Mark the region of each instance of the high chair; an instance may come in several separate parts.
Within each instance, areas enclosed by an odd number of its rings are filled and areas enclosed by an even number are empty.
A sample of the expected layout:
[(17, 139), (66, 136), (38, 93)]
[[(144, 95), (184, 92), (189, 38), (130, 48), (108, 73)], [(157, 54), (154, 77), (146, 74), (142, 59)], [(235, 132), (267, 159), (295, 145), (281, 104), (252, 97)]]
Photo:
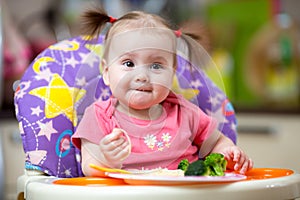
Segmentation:
[[(228, 184), (216, 184), (188, 185), (173, 186), (173, 187), (149, 185), (131, 186), (118, 179), (107, 179), (83, 177), (80, 165), (80, 153), (72, 144), (70, 139), (80, 120), (86, 107), (99, 98), (106, 99), (111, 95), (110, 90), (102, 81), (100, 66), (103, 37), (91, 41), (81, 36), (62, 41), (49, 47), (36, 57), (25, 73), (15, 93), (15, 100), (16, 116), (18, 121), (26, 158), (24, 175), (18, 179), (18, 199), (25, 199), (29, 200), (36, 199), (97, 199), (103, 198), (116, 199), (131, 199), (136, 198), (151, 199), (155, 198), (160, 199), (170, 198), (179, 199), (185, 198), (196, 199), (201, 196), (205, 199), (218, 198), (239, 199), (240, 195), (248, 199), (252, 194), (259, 200), (259, 194), (276, 199), (294, 199), (300, 197), (300, 180), (299, 175), (288, 170), (281, 172), (280, 177), (268, 180), (261, 180), (254, 184), (250, 181)], [(219, 122), (218, 129), (235, 142), (237, 138), (236, 129), (236, 120), (234, 110), (224, 93), (208, 78), (202, 69), (194, 70), (189, 70), (189, 62), (178, 55), (178, 66), (173, 86), (175, 91), (199, 106), (203, 110), (217, 118)], [(89, 185), (96, 185), (99, 187), (93, 187)], [(264, 169), (260, 172), (267, 173)]]

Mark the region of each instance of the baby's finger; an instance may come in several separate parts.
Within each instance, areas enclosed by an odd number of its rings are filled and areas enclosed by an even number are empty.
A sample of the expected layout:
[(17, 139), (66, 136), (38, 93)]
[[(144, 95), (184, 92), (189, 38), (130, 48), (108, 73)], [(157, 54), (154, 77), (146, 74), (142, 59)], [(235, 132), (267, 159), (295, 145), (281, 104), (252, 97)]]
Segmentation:
[(249, 163), (248, 170), (252, 169), (254, 164), (252, 160), (253, 159), (249, 159)]
[(247, 159), (245, 154), (244, 154), (241, 152), (239, 152), (238, 160), (234, 160), (236, 163), (234, 167), (235, 170), (238, 171)]
[(231, 160), (232, 157), (231, 156), (229, 152), (227, 151), (223, 151), (225, 152), (221, 152), (219, 153), (223, 154), (226, 160)]
[(115, 160), (122, 160), (122, 158), (127, 157), (130, 153), (129, 147), (130, 149), (131, 147), (127, 141), (124, 142), (124, 143), (116, 148), (109, 152), (110, 157), (114, 159)]
[(118, 148), (119, 146), (123, 146), (121, 145), (126, 142), (125, 138), (121, 138), (123, 137), (120, 138), (115, 140), (111, 142), (107, 145), (107, 150), (112, 150)]
[(109, 144), (115, 140), (119, 139), (123, 134), (123, 131), (121, 129), (115, 128), (111, 133), (107, 135), (103, 138), (102, 143), (105, 145)]
[(240, 171), (241, 174), (245, 174), (246, 172), (246, 171), (250, 170), (253, 166), (253, 163), (251, 159), (247, 159), (249, 160), (245, 161)]
[(131, 151), (131, 145), (127, 145), (124, 149), (123, 147), (123, 150), (119, 152), (120, 153), (116, 156), (122, 161), (124, 160), (130, 155)]
[(241, 158), (242, 152), (238, 149), (235, 148), (232, 153), (233, 153), (233, 161), (235, 162), (239, 162)]

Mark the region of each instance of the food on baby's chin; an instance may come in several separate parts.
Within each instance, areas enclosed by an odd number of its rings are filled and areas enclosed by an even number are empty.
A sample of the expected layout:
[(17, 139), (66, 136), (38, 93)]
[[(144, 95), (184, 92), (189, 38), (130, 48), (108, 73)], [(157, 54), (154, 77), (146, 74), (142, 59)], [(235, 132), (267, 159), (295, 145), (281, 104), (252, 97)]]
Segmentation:
[(178, 168), (184, 171), (184, 175), (187, 176), (224, 176), (224, 173), (226, 169), (227, 163), (223, 154), (217, 153), (212, 153), (205, 158), (205, 160), (198, 160), (194, 162), (190, 163), (189, 163), (187, 159), (184, 159), (179, 163)]

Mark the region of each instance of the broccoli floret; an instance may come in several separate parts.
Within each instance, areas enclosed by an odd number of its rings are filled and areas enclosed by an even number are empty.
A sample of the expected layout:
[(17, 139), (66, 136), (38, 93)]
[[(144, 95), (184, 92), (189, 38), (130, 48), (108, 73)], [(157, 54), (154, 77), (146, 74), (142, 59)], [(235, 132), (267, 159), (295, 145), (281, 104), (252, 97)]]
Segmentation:
[(224, 176), (224, 173), (226, 169), (227, 161), (225, 159), (224, 155), (219, 153), (212, 153), (206, 157), (204, 162), (206, 166), (210, 169), (210, 176)]
[(184, 171), (184, 175), (187, 176), (224, 176), (226, 169), (227, 162), (223, 154), (217, 153), (212, 153), (205, 158), (205, 160), (198, 160), (194, 162), (190, 163), (187, 159), (182, 159), (178, 166), (178, 169), (180, 169)]
[(180, 169), (184, 171), (184, 173), (187, 169), (189, 165), (189, 161), (186, 159), (185, 159), (181, 160), (181, 161), (178, 165), (178, 169)]
[(187, 169), (184, 174), (186, 176), (208, 176), (210, 174), (210, 170), (209, 169), (206, 165), (203, 160), (198, 160), (188, 165)]

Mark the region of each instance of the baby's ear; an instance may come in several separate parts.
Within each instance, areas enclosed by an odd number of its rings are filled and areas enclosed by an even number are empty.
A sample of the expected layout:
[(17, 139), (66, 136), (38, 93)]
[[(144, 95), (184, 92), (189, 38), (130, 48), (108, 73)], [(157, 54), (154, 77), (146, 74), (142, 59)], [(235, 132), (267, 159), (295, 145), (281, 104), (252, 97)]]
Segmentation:
[(100, 68), (101, 68), (102, 75), (104, 83), (108, 86), (109, 86), (109, 80), (108, 71), (108, 67), (105, 59), (102, 59)]

